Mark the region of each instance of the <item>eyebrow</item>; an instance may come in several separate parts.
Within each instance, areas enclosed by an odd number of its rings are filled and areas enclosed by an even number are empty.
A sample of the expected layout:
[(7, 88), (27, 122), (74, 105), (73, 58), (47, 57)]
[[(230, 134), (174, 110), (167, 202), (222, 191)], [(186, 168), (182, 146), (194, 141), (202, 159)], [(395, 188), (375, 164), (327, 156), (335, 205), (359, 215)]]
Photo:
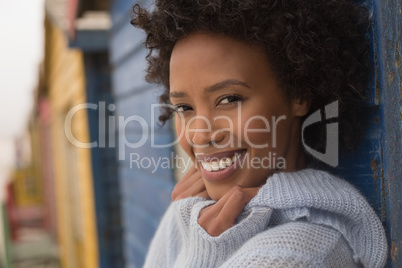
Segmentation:
[[(247, 88), (251, 88), (247, 83), (234, 79), (229, 79), (223, 81), (207, 87), (204, 89), (204, 93), (211, 93), (216, 91), (221, 90), (227, 87), (232, 86), (242, 86)], [(187, 96), (188, 95), (184, 92), (178, 91), (174, 92), (170, 92), (169, 97), (172, 98), (182, 98)]]

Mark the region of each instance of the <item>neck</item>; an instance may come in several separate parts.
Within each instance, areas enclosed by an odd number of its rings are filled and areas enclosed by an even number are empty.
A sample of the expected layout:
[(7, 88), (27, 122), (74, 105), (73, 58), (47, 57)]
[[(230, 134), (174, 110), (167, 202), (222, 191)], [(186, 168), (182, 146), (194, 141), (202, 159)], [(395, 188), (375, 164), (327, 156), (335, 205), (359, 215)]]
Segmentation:
[(289, 144), (288, 149), (285, 155), (286, 163), (286, 171), (290, 172), (295, 171), (297, 171), (305, 168), (306, 166), (305, 155), (304, 151), (302, 147), (301, 138), (301, 122), (300, 118), (296, 118), (298, 119), (295, 119), (292, 125), (291, 133), (289, 137)]

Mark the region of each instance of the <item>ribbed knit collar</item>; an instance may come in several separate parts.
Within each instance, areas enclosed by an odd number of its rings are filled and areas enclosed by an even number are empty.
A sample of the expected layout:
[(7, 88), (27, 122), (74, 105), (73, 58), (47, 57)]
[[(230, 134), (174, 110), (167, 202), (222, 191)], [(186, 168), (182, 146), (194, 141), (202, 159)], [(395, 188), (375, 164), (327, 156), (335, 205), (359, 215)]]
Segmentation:
[(277, 173), (270, 177), (258, 193), (245, 207), (245, 211), (257, 207), (271, 207), (274, 211), (275, 217), (279, 224), (288, 221), (295, 220), (299, 217), (304, 217), (307, 221), (332, 227), (338, 230), (345, 238), (348, 242), (354, 253), (354, 260), (359, 260), (363, 263), (365, 267), (381, 267), (385, 265), (387, 253), (386, 238), (383, 226), (373, 210), (362, 195), (353, 187), (349, 183), (334, 176), (326, 172), (312, 169), (308, 169), (300, 171), (285, 173)]

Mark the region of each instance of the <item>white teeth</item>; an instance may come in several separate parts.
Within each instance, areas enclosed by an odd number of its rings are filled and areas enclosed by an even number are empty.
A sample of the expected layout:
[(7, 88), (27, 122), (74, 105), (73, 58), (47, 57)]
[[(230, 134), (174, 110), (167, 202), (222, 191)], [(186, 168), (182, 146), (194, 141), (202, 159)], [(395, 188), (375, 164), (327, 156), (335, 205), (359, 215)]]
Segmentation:
[(219, 162), (219, 168), (222, 169), (226, 168), (226, 164), (225, 159), (221, 159)]
[(231, 158), (227, 157), (222, 159), (218, 161), (205, 162), (201, 161), (201, 164), (204, 169), (205, 170), (209, 172), (214, 171), (222, 170), (225, 169), (230, 166), (234, 163), (240, 158), (241, 154), (236, 154)]
[(235, 154), (232, 159), (233, 164), (234, 163), (239, 159), (239, 155), (237, 154)]
[(212, 171), (217, 171), (221, 168), (219, 168), (219, 163), (217, 162), (211, 162), (210, 164), (212, 168)]
[(225, 163), (227, 167), (228, 167), (232, 165), (232, 159), (230, 158), (225, 158)]
[(212, 170), (212, 168), (210, 164), (206, 162), (201, 162), (203, 167), (206, 171), (211, 172)]

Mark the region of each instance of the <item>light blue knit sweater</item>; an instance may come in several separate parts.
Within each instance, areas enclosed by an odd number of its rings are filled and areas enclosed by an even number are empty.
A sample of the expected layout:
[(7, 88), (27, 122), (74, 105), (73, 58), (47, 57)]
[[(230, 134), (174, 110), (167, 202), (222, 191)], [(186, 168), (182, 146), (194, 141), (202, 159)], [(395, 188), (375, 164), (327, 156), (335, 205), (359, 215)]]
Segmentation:
[(207, 268), (218, 267), (237, 268), (253, 267), (383, 267), (386, 261), (387, 251), (386, 237), (381, 223), (370, 206), (360, 193), (348, 183), (323, 171), (308, 169), (296, 172), (274, 174), (246, 206), (238, 218), (237, 224), (217, 237), (212, 237), (196, 222), (201, 209), (215, 202), (196, 197), (173, 202), (164, 216), (151, 244), (144, 267), (160, 268), (165, 267), (176, 267), (180, 268), (203, 267)]

